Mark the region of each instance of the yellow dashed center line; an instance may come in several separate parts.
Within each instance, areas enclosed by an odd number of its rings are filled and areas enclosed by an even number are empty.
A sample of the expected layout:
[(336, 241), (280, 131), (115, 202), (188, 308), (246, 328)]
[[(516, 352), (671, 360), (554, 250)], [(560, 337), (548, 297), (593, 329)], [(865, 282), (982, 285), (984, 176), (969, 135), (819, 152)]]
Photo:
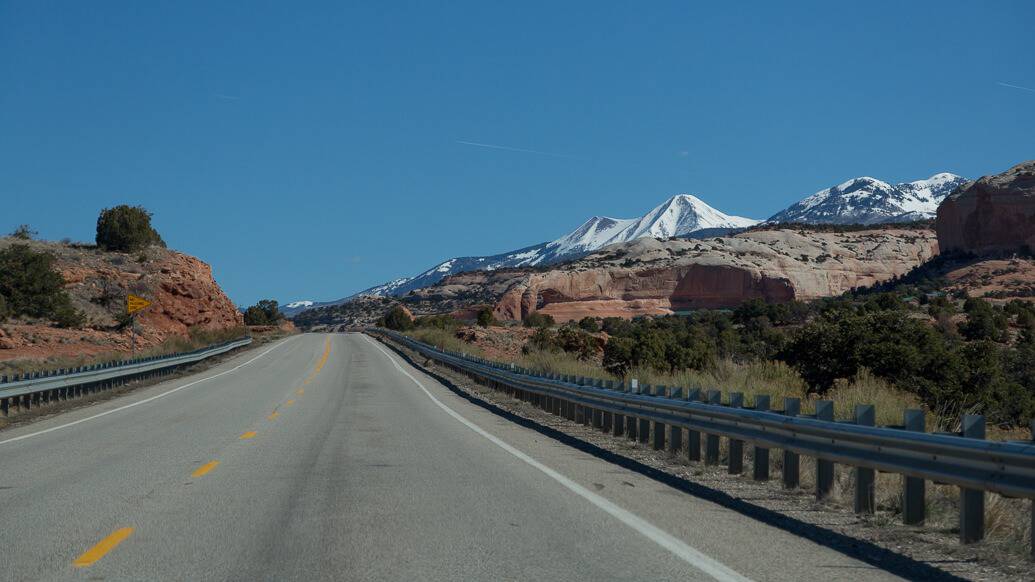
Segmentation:
[(302, 395), (304, 394), (304, 389), (301, 388), (297, 390), (297, 395), (301, 396)]
[(290, 406), (294, 404), (296, 402), (292, 399), (286, 401), (286, 406)]
[(194, 478), (202, 477), (211, 471), (219, 465), (219, 461), (213, 460), (203, 465), (194, 471), (191, 476)]
[(134, 531), (132, 527), (125, 527), (117, 530), (103, 539), (98, 543), (73, 561), (75, 567), (85, 567), (94, 564), (131, 535)]
[(250, 439), (256, 436), (258, 432), (254, 431), (249, 431), (244, 433), (239, 437), (241, 440)]
[(279, 412), (273, 412), (266, 418), (269, 420), (274, 420), (279, 416)]

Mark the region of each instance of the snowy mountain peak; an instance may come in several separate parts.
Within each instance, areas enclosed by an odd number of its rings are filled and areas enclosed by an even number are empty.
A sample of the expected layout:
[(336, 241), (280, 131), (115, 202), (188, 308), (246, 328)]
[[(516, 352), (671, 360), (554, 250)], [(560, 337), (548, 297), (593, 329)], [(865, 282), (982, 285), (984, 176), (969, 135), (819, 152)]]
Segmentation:
[(285, 304), (283, 307), (290, 309), (307, 308), (312, 306), (316, 302), (309, 300), (301, 300)]
[(875, 178), (865, 176), (852, 179), (815, 193), (771, 217), (768, 222), (792, 222), (845, 224), (852, 223), (868, 224), (894, 222), (904, 222), (933, 217), (941, 201), (955, 189), (966, 182), (965, 178), (949, 173), (939, 173), (927, 179), (893, 185)]
[(757, 220), (727, 215), (717, 210), (695, 196), (680, 194), (670, 198), (640, 218), (620, 219), (603, 216), (593, 216), (574, 230), (552, 241), (493, 256), (460, 257), (447, 260), (411, 278), (405, 278), (366, 290), (356, 295), (402, 295), (412, 290), (432, 285), (451, 274), (473, 270), (493, 270), (502, 268), (544, 265), (575, 258), (605, 246), (646, 237), (664, 238), (689, 235), (694, 232), (707, 229), (734, 229), (758, 224)]

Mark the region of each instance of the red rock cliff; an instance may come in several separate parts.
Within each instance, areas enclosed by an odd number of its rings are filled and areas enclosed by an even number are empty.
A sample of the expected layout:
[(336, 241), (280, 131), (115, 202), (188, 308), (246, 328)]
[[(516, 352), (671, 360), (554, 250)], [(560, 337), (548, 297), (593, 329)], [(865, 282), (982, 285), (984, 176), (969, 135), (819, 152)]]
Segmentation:
[(942, 250), (956, 250), (973, 252), (979, 254), (993, 252), (1013, 252), (1026, 246), (1030, 249), (1035, 248), (1035, 161), (1029, 161), (1020, 164), (1001, 174), (984, 177), (968, 184), (947, 198), (938, 209), (936, 227), (939, 245)]

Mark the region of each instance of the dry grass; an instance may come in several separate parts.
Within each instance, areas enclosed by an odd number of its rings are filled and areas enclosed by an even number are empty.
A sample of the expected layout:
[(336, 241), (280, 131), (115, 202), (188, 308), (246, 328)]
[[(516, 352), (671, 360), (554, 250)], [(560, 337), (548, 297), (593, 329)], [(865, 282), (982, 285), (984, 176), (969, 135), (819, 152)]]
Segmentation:
[(474, 345), (463, 341), (456, 337), (454, 332), (436, 328), (419, 328), (404, 333), (417, 340), (436, 347), (443, 350), (462, 352), (475, 356), (483, 357), (482, 349)]
[[(782, 397), (802, 397), (802, 414), (814, 412), (814, 399), (807, 398), (805, 384), (793, 369), (781, 363), (767, 362), (741, 364), (724, 360), (710, 370), (663, 374), (650, 370), (633, 370), (624, 380), (636, 378), (643, 384), (722, 390), (726, 403), (730, 392), (744, 392), (747, 405), (751, 404), (756, 394), (769, 394), (775, 409), (782, 408)], [(902, 425), (904, 409), (924, 409), (915, 396), (897, 389), (891, 384), (864, 370), (849, 381), (841, 381), (823, 397), (834, 402), (836, 419), (850, 419), (857, 404), (875, 405), (877, 426)], [(1031, 501), (990, 494), (986, 496), (986, 538), (983, 543), (993, 549), (1017, 556), (1026, 556), (1031, 542)], [(927, 482), (925, 529), (953, 535), (958, 532), (960, 493), (957, 487)], [(580, 360), (571, 354), (555, 352), (534, 352), (520, 356), (517, 364), (535, 371), (614, 380), (598, 363)], [(876, 514), (867, 520), (871, 525), (889, 528), (902, 522), (903, 476), (894, 474), (876, 473)], [(841, 507), (851, 507), (854, 499), (855, 473), (851, 467), (836, 465), (834, 489), (826, 502)], [(816, 461), (809, 457), (802, 457), (800, 463), (800, 493), (812, 495), (816, 477)], [(773, 450), (770, 454), (772, 479), (780, 479), (783, 466), (783, 451)], [(1032, 438), (1027, 430), (1004, 432), (991, 429), (989, 437), (1018, 440)], [(452, 349), (472, 351), (472, 347), (446, 333)], [(750, 475), (754, 447), (745, 445), (745, 474)], [(944, 424), (932, 414), (927, 414), (927, 430), (938, 430)], [(720, 439), (720, 463), (728, 463), (728, 439)], [(685, 460), (687, 439), (683, 438), (684, 449), (678, 456)]]

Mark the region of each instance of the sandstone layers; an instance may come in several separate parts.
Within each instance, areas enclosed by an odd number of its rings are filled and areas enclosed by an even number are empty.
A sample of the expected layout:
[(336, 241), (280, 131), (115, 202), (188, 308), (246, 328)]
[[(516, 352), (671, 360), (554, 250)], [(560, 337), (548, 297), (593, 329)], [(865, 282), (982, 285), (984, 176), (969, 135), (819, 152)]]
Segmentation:
[(480, 301), (493, 304), (497, 319), (518, 320), (533, 312), (548, 314), (561, 322), (588, 316), (611, 316), (630, 317), (649, 314), (665, 314), (698, 308), (734, 307), (754, 297), (774, 302), (838, 295), (855, 287), (867, 286), (902, 275), (938, 253), (934, 232), (928, 229), (879, 229), (850, 232), (820, 232), (790, 229), (778, 229), (703, 240), (670, 239), (664, 241), (650, 238), (609, 246), (580, 260), (543, 271), (518, 270), (464, 273), (447, 278), (438, 285), (416, 292), (424, 299)]
[(1002, 174), (987, 176), (966, 185), (948, 197), (938, 209), (937, 222), (937, 234), (940, 247), (943, 251), (956, 250), (983, 254), (999, 252), (1014, 252), (1024, 248), (1035, 249), (1035, 161), (1028, 161), (1017, 165)]

